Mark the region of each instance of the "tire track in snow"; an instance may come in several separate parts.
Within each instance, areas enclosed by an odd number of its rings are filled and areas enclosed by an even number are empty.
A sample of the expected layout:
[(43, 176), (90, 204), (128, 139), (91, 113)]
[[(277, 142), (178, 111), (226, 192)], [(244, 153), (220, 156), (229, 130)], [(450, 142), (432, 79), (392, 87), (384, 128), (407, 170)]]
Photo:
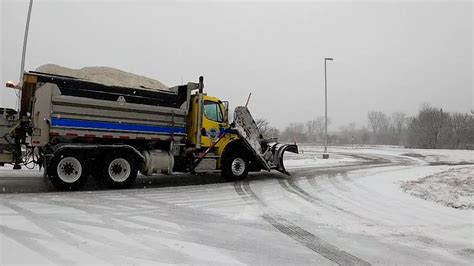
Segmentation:
[[(412, 204), (410, 208), (401, 208), (398, 212), (402, 212), (404, 217), (411, 219), (413, 221), (417, 221), (424, 224), (429, 224), (431, 221), (432, 214), (439, 215), (439, 210), (434, 211), (424, 207), (423, 205), (413, 205), (413, 202), (400, 199), (389, 194), (382, 193), (366, 185), (362, 182), (346, 177), (341, 180), (336, 181), (340, 186), (344, 186), (352, 191), (353, 193), (358, 195), (362, 202), (367, 203), (374, 212), (380, 217), (383, 215), (388, 224), (392, 224), (396, 217), (393, 217), (393, 212), (389, 210), (395, 208), (399, 208), (399, 206), (406, 206), (406, 204)], [(382, 171), (374, 173), (373, 176), (396, 171), (398, 170), (391, 170), (389, 171)]]
[[(398, 237), (402, 241), (409, 238), (429, 247), (436, 247), (443, 246), (443, 244), (433, 244), (437, 240), (419, 234), (415, 234), (409, 237), (407, 235), (399, 233), (397, 229), (390, 227), (394, 220), (393, 213), (389, 210), (394, 207), (389, 204), (382, 204), (379, 199), (387, 197), (387, 196), (371, 189), (357, 181), (355, 177), (349, 178), (346, 172), (339, 172), (340, 178), (335, 175), (327, 174), (326, 179), (329, 185), (333, 186), (334, 188), (347, 194), (356, 191), (362, 193), (355, 193), (363, 198), (365, 203), (369, 202), (372, 207), (368, 207), (351, 199), (346, 196), (328, 190), (324, 190), (318, 185), (316, 180), (317, 176), (305, 177), (311, 186), (318, 191), (323, 191), (329, 195), (367, 212), (372, 213), (378, 216), (379, 221), (369, 218), (365, 218), (382, 227), (393, 237)], [(417, 161), (397, 156), (390, 156), (391, 162), (388, 164), (388, 159), (377, 155), (370, 155), (358, 156), (353, 156), (372, 160), (371, 166), (366, 166), (363, 168), (372, 168), (398, 166), (403, 166), (418, 165)], [(414, 220), (419, 220), (425, 223), (429, 223), (420, 212), (430, 212), (423, 207), (418, 214), (414, 215), (410, 212), (403, 215)], [(383, 174), (384, 173), (398, 171), (398, 169), (393, 170), (382, 170), (374, 172), (373, 175)], [(352, 154), (345, 154), (348, 156), (352, 156)], [(390, 200), (396, 200), (392, 198)]]
[[(329, 207), (361, 219), (376, 222), (373, 220), (330, 203), (320, 198), (313, 195), (305, 190), (299, 185), (297, 180), (298, 176), (306, 179), (312, 187), (318, 190), (322, 190), (316, 185), (316, 175), (328, 175), (327, 179), (330, 184), (337, 189), (342, 190), (347, 192), (349, 188), (336, 178), (340, 174), (344, 180), (347, 180), (354, 184), (357, 183), (347, 177), (347, 172), (354, 170), (392, 166), (414, 164), (412, 160), (395, 156), (375, 155), (344, 153), (337, 153), (339, 154), (363, 160), (365, 160), (355, 165), (329, 167), (324, 169), (306, 169), (301, 172), (297, 171), (298, 175), (294, 177), (288, 177), (280, 179), (279, 182), (282, 187), (289, 192), (294, 194), (309, 202), (313, 203), (317, 202), (328, 206)], [(349, 200), (334, 193), (326, 190), (325, 192), (345, 201), (350, 202)], [(308, 177), (300, 175), (303, 173), (308, 174)]]
[(370, 220), (362, 216), (349, 210), (344, 209), (336, 205), (328, 203), (320, 198), (310, 194), (310, 193), (303, 189), (294, 178), (289, 177), (285, 179), (279, 179), (279, 183), (282, 187), (282, 188), (291, 193), (297, 196), (310, 203), (315, 204), (319, 204), (324, 205), (329, 208), (345, 213), (361, 220)]
[[(346, 265), (359, 264), (369, 264), (369, 263), (343, 251), (321, 239), (300, 227), (293, 224), (278, 215), (271, 215), (265, 212), (261, 217), (281, 232), (323, 256), (338, 264)], [(305, 174), (313, 174), (316, 170), (318, 174), (332, 174), (362, 169), (396, 165), (407, 164), (407, 161), (393, 161), (381, 156), (372, 156), (356, 155), (348, 153), (343, 155), (345, 155), (364, 160), (363, 162), (351, 165), (330, 167), (323, 170), (311, 168), (307, 169), (302, 169), (294, 171), (298, 176)], [(293, 178), (280, 178), (279, 183), (283, 189), (302, 198), (303, 199), (313, 204), (318, 203), (361, 219), (370, 220), (360, 215), (327, 202), (309, 193), (296, 183)], [(260, 207), (267, 207), (268, 205), (259, 198), (251, 189), (248, 181), (243, 181), (234, 183), (234, 187), (237, 193), (249, 203), (256, 204)]]
[[(49, 223), (41, 216), (29, 210), (20, 207), (15, 204), (8, 202), (1, 203), (5, 206), (15, 211), (26, 219), (45, 231), (54, 236), (54, 238), (61, 240), (65, 245), (75, 246), (80, 250), (94, 256), (94, 249), (86, 249), (80, 245), (80, 241), (76, 241), (75, 239), (70, 237), (66, 230), (58, 223), (54, 225)], [(12, 238), (20, 243), (25, 244), (29, 248), (33, 247), (37, 248), (43, 252), (40, 253), (50, 260), (64, 263), (68, 259), (63, 258), (63, 254), (54, 250), (51, 248), (44, 245), (38, 244), (38, 239), (34, 237), (29, 240), (34, 243), (21, 241), (21, 235), (16, 234), (11, 236)], [(106, 261), (104, 257), (104, 261)]]
[(27, 248), (34, 252), (42, 255), (51, 262), (56, 263), (60, 265), (73, 265), (74, 261), (66, 258), (62, 258), (61, 253), (40, 243), (42, 241), (44, 242), (52, 239), (52, 237), (42, 235), (28, 232), (27, 231), (10, 228), (6, 226), (0, 225), (0, 230), (1, 234)]
[[(344, 196), (339, 193), (332, 192), (331, 190), (321, 188), (316, 179), (316, 175), (312, 177), (308, 178), (305, 179), (307, 180), (309, 185), (315, 190), (321, 192), (323, 192), (331, 197), (335, 198), (340, 202), (346, 202), (350, 206), (354, 206), (359, 209), (369, 213), (375, 214), (379, 214), (377, 212), (370, 208), (358, 202)], [(364, 216), (357, 214), (357, 217), (371, 222), (371, 224), (377, 224), (381, 222), (375, 219), (374, 219), (372, 215), (368, 216)], [(332, 185), (337, 189), (339, 189), (338, 186)], [(383, 219), (389, 222), (392, 220), (387, 219)], [(323, 202), (327, 202), (327, 199), (322, 200)], [(331, 185), (333, 182), (330, 181)], [(331, 179), (333, 178), (328, 178)]]
[[(401, 164), (401, 162), (394, 162), (390, 160), (385, 156), (371, 155), (361, 155), (349, 153), (337, 153), (339, 154), (359, 159), (363, 161), (354, 164), (330, 167), (322, 169), (320, 168), (312, 168), (296, 171), (296, 175), (293, 177), (285, 177), (279, 179), (279, 184), (287, 191), (298, 196), (304, 200), (313, 204), (317, 203), (338, 211), (352, 216), (361, 220), (366, 220), (374, 223), (375, 221), (366, 217), (361, 216), (361, 215), (340, 207), (327, 201), (315, 196), (304, 189), (298, 184), (297, 177), (305, 178), (309, 181), (311, 185), (314, 185), (316, 176), (315, 174), (320, 175), (325, 174), (329, 176), (346, 175), (348, 171), (363, 169), (388, 166)], [(328, 182), (334, 182), (333, 178), (328, 178)], [(304, 174), (310, 177), (302, 176)]]
[[(59, 240), (66, 246), (76, 249), (104, 262), (120, 263), (133, 264), (132, 258), (145, 259), (151, 261), (156, 261), (161, 257), (155, 253), (151, 250), (145, 251), (132, 245), (120, 243), (111, 238), (106, 237), (88, 232), (80, 228), (74, 228), (67, 224), (90, 225), (92, 224), (83, 221), (71, 219), (67, 217), (50, 216), (42, 214), (38, 214), (30, 210), (21, 207), (11, 202), (7, 201), (1, 204), (15, 211), (26, 219), (40, 228), (53, 235), (53, 240)], [(13, 235), (10, 234), (12, 238), (22, 244), (26, 244), (26, 247), (33, 248), (37, 250), (42, 250), (41, 254), (52, 261), (58, 262), (58, 264), (74, 264), (68, 261), (65, 255), (45, 245), (38, 243), (40, 239), (34, 237), (28, 241), (22, 241), (21, 236), (17, 234)], [(103, 244), (100, 249), (92, 246), (83, 245), (82, 241), (70, 236), (74, 235)], [(121, 257), (119, 258), (112, 256), (118, 252), (128, 255), (128, 258)], [(100, 229), (97, 225), (92, 225)]]
[[(348, 189), (351, 191), (358, 190), (363, 193), (356, 193), (361, 196), (366, 200), (377, 205), (377, 209), (389, 214), (391, 213), (384, 210), (391, 207), (386, 204), (383, 206), (379, 203), (380, 201), (374, 199), (386, 198), (387, 196), (371, 189), (343, 173), (349, 172), (347, 171), (374, 168), (383, 168), (397, 166), (411, 166), (420, 165), (420, 161), (404, 156), (391, 155), (373, 154), (357, 154), (341, 152), (339, 154), (365, 160), (367, 162), (360, 164), (360, 168), (354, 169), (350, 166), (343, 172), (337, 172), (336, 169), (329, 169), (329, 171), (319, 171), (315, 169), (315, 174), (341, 174), (342, 180), (338, 180), (330, 178), (328, 180), (336, 189), (343, 190)], [(397, 171), (399, 169), (390, 170), (382, 169), (379, 171), (373, 172), (372, 175), (380, 174)], [(315, 176), (312, 178), (308, 178), (308, 180), (313, 187), (317, 189)], [(415, 215), (408, 213), (407, 216), (418, 219), (420, 215)], [(341, 197), (332, 192), (328, 192), (340, 199)], [(390, 201), (399, 200), (389, 196)], [(350, 183), (351, 187), (346, 184)], [(419, 211), (427, 211), (422, 209)]]
[[(355, 181), (354, 177), (350, 179), (346, 173), (355, 170), (381, 168), (396, 166), (406, 166), (418, 164), (420, 162), (408, 158), (392, 155), (370, 154), (355, 154), (342, 152), (338, 154), (364, 160), (356, 166), (352, 165), (348, 166), (330, 167), (322, 170), (320, 169), (313, 169), (312, 175), (308, 173), (307, 181), (315, 189), (325, 193), (355, 206), (359, 205), (359, 208), (365, 209), (367, 208), (356, 203), (342, 195), (340, 195), (329, 190), (324, 190), (317, 184), (316, 177), (318, 176), (327, 175), (326, 181), (336, 189), (347, 192), (348, 191), (354, 191), (354, 188), (358, 188), (366, 193), (356, 193), (366, 199), (368, 195), (377, 194), (369, 201), (379, 205), (375, 199), (387, 196), (374, 191), (372, 191)], [(376, 220), (356, 214), (355, 216), (374, 223), (378, 223)], [(390, 223), (391, 219), (384, 218), (383, 221)], [(377, 213), (377, 211), (371, 210), (367, 210), (372, 213)], [(380, 173), (384, 173), (388, 170), (380, 170)], [(337, 179), (337, 175), (341, 176), (342, 180)], [(351, 188), (347, 186), (347, 182), (351, 184)], [(328, 204), (326, 200), (320, 200)], [(380, 208), (381, 211), (385, 212), (383, 208)], [(313, 194), (307, 192), (308, 196)]]
[[(356, 181), (343, 177), (344, 181), (335, 181), (341, 183), (337, 187), (332, 182), (328, 181), (328, 185), (330, 185), (337, 189), (342, 185), (349, 189), (353, 193), (348, 192), (344, 193), (336, 193), (340, 190), (332, 191), (329, 189), (322, 189), (320, 184), (317, 182), (316, 177), (307, 179), (309, 184), (317, 191), (323, 191), (326, 195), (335, 199), (339, 202), (345, 202), (349, 208), (357, 208), (362, 213), (361, 217), (372, 225), (383, 226), (386, 231), (389, 232), (397, 233), (391, 229), (396, 218), (391, 210), (392, 206), (380, 203), (382, 196), (370, 198), (367, 197), (363, 191), (358, 191), (353, 188), (346, 186), (346, 183), (353, 185)], [(347, 194), (352, 195), (357, 195), (357, 200), (352, 197), (348, 197)], [(327, 201), (332, 199), (324, 199)]]
[(321, 175), (324, 174), (338, 174), (351, 171), (381, 167), (416, 164), (417, 162), (410, 159), (405, 158), (398, 156), (387, 155), (367, 154), (362, 154), (364, 155), (349, 153), (342, 152), (338, 152), (334, 154), (337, 154), (355, 158), (361, 160), (356, 162), (343, 165), (338, 165), (326, 167), (310, 167), (298, 169), (299, 168), (292, 169), (291, 174), (295, 176), (301, 176), (315, 174)]
[(339, 249), (338, 247), (334, 246), (302, 228), (292, 223), (278, 215), (265, 212), (264, 208), (269, 206), (265, 202), (261, 200), (259, 196), (252, 190), (248, 181), (240, 181), (234, 183), (235, 191), (248, 203), (261, 208), (263, 213), (261, 217), (279, 231), (284, 234), (313, 251), (333, 262), (339, 265), (370, 265), (370, 263)]

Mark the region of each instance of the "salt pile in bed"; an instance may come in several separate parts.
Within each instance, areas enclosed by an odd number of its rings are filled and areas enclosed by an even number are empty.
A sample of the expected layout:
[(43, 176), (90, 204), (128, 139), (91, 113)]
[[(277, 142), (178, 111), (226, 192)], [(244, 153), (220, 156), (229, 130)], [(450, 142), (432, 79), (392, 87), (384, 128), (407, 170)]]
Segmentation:
[(84, 67), (80, 69), (74, 69), (52, 64), (46, 64), (37, 68), (36, 71), (51, 74), (73, 77), (87, 80), (111, 86), (116, 86), (136, 88), (147, 88), (152, 89), (169, 90), (169, 87), (157, 80), (127, 72), (117, 69), (109, 67), (96, 66), (88, 67)]

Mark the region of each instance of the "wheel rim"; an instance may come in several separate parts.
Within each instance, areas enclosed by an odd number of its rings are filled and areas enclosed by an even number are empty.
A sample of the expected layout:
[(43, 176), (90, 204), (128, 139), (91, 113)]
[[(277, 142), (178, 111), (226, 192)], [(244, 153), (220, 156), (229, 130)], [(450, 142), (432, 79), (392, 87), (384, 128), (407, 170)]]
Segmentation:
[(108, 173), (110, 178), (115, 182), (123, 182), (129, 178), (131, 171), (131, 167), (129, 162), (125, 159), (121, 158), (117, 158), (110, 162), (110, 163), (108, 167)]
[(244, 173), (245, 169), (245, 161), (241, 158), (235, 158), (232, 162), (231, 169), (232, 173), (236, 176), (240, 176)]
[(77, 159), (73, 157), (66, 157), (62, 159), (61, 159), (57, 167), (57, 172), (58, 176), (63, 182), (68, 183), (73, 183), (80, 179), (80, 178), (82, 174), (82, 166), (78, 159)]

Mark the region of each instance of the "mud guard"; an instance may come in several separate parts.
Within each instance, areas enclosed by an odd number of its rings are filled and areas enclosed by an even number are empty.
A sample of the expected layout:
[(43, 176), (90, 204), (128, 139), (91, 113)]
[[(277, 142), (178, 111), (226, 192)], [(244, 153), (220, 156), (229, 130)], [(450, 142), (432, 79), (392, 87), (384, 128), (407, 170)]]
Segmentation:
[(276, 142), (267, 144), (266, 151), (262, 149), (261, 143), (265, 141), (247, 107), (243, 106), (238, 106), (234, 112), (234, 118), (235, 128), (249, 151), (251, 151), (263, 169), (269, 171), (273, 169), (290, 176), (290, 173), (284, 168), (283, 157), (285, 151), (296, 153), (298, 153), (298, 148), (296, 144), (281, 144)]

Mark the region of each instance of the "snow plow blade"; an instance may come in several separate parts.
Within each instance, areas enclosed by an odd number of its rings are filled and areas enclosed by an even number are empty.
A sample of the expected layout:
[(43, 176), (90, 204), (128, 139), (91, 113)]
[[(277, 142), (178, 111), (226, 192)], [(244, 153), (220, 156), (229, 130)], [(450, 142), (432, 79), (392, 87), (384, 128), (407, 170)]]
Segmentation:
[(288, 171), (284, 168), (283, 158), (285, 151), (296, 153), (298, 153), (298, 148), (296, 144), (282, 144), (275, 142), (268, 143), (263, 137), (251, 115), (247, 107), (239, 106), (234, 111), (234, 118), (235, 128), (246, 146), (254, 155), (256, 159), (260, 164), (262, 168), (268, 171), (274, 169), (286, 175), (290, 175)]
[(283, 158), (286, 151), (298, 154), (298, 148), (296, 144), (287, 144), (273, 143), (275, 144), (271, 144), (271, 148), (270, 149), (272, 153), (273, 159), (272, 165), (273, 164), (275, 168), (271, 168), (289, 176), (290, 174), (286, 169), (284, 165)]

